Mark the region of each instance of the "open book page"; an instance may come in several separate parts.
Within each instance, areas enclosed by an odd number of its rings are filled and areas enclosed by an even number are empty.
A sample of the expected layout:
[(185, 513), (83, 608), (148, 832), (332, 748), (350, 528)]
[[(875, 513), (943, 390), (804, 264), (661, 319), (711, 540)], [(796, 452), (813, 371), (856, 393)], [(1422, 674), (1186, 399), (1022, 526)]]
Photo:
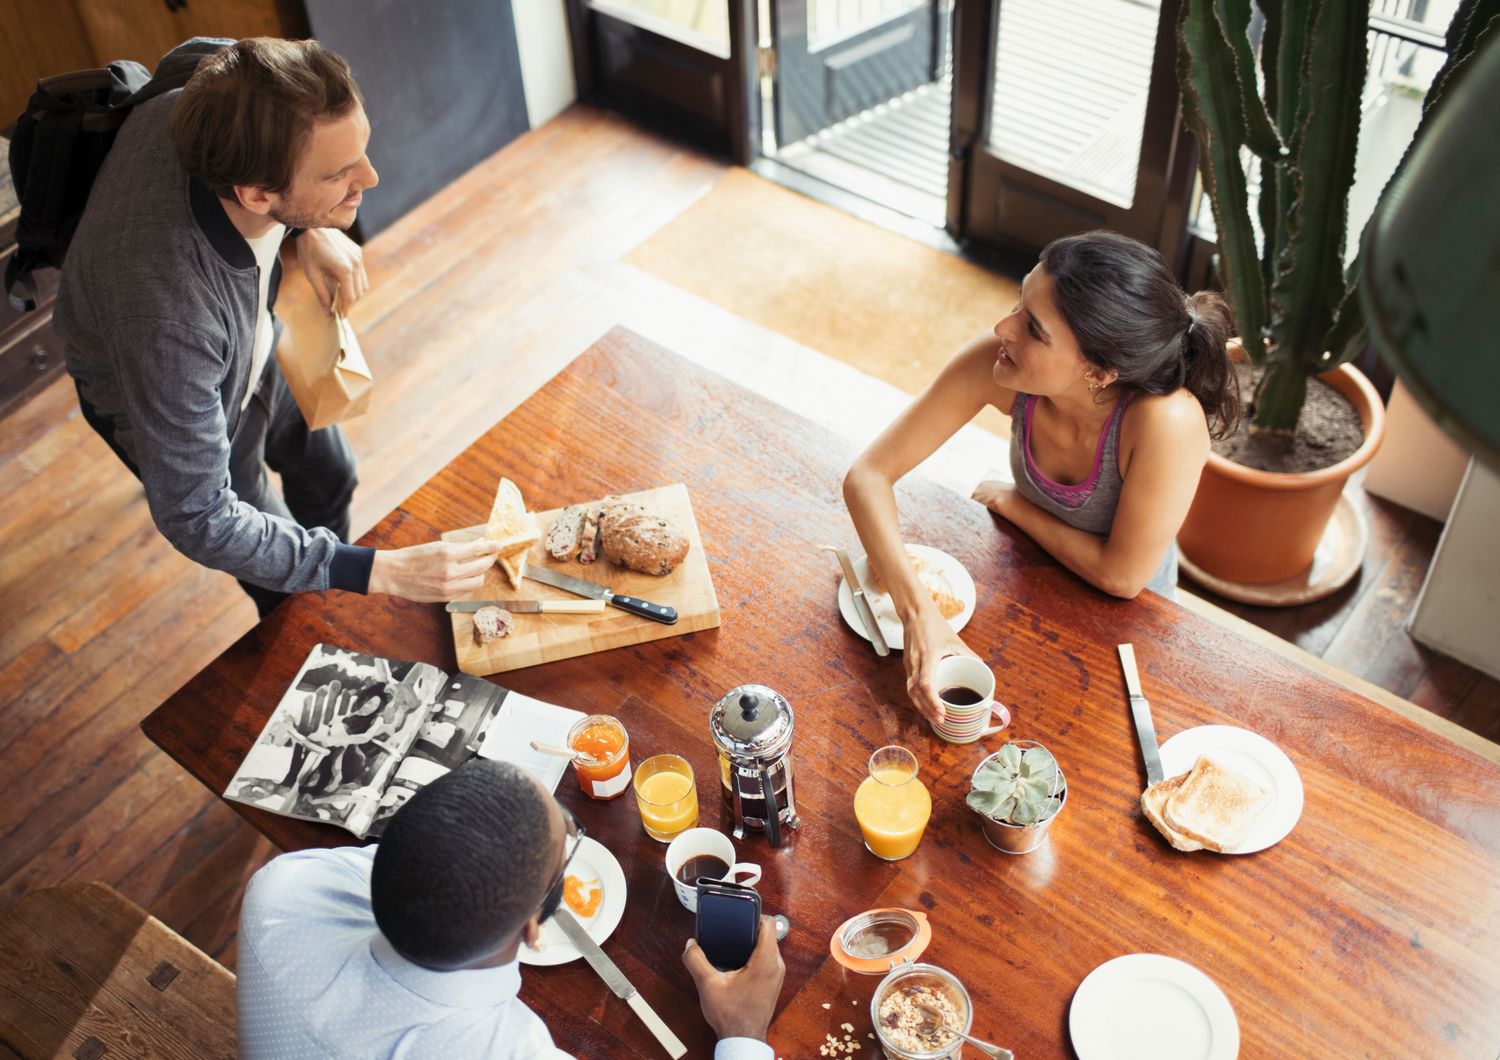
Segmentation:
[(315, 647), (225, 791), (225, 797), (294, 818), (338, 824), (363, 837), (373, 820), (385, 789), (426, 723), (448, 677), (427, 663), (395, 661), (321, 644)]
[(497, 761), (511, 762), (535, 774), (548, 789), (554, 792), (568, 765), (568, 759), (559, 756), (543, 754), (532, 749), (530, 745), (533, 740), (566, 747), (568, 732), (575, 723), (587, 716), (582, 712), (558, 706), (511, 691), (506, 694), (500, 713), (491, 725), (479, 750), (480, 756)]
[(379, 836), (392, 815), (424, 786), (475, 756), (483, 742), (487, 731), (509, 697), (515, 694), (488, 681), (461, 673), (447, 678), (405, 758), (396, 768), (392, 780), (385, 790), (368, 836)]

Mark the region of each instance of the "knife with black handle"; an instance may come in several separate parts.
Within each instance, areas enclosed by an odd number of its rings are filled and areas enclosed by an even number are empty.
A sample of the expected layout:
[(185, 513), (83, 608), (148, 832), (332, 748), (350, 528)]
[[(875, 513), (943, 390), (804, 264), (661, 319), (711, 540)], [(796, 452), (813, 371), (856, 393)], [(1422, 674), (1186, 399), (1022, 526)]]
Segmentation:
[(559, 589), (592, 599), (602, 600), (609, 605), (638, 616), (669, 625), (677, 623), (679, 615), (675, 608), (626, 595), (617, 594), (604, 586), (539, 566), (527, 567), (525, 577)]

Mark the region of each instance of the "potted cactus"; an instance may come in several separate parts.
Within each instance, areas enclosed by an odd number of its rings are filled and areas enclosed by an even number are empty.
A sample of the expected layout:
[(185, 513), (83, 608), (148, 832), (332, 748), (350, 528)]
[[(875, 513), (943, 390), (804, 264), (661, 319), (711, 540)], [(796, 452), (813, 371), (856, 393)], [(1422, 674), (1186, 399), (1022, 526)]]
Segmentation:
[(980, 762), (973, 775), (966, 802), (980, 817), (985, 838), (997, 849), (1016, 854), (1030, 852), (1045, 842), (1050, 825), (1060, 812), (1067, 797), (1066, 781), (1052, 754), (1042, 745), (1033, 741), (1013, 741)]
[[(1348, 397), (1362, 420), (1364, 440), (1356, 452), (1327, 468), (1293, 473), (1261, 470), (1212, 454), (1178, 543), (1185, 557), (1209, 574), (1230, 582), (1262, 584), (1288, 579), (1307, 569), (1347, 478), (1373, 457), (1383, 431), (1383, 407), (1370, 383), (1347, 362), (1364, 350), (1368, 338), (1357, 290), (1361, 259), (1344, 266), (1348, 213), (1368, 61), (1369, 0), (1330, 0), (1316, 5), (1260, 3), (1265, 26), (1257, 46), (1250, 38), (1251, 0), (1183, 0), (1179, 14), (1177, 63), (1184, 121), (1199, 143), (1200, 173), (1213, 210), (1218, 240), (1217, 269), (1233, 307), (1244, 349), (1259, 377), (1248, 412), (1252, 432), (1295, 434), (1311, 377), (1319, 378)], [(1452, 80), (1486, 36), (1500, 30), (1496, 0), (1460, 0), (1447, 36), (1448, 59), (1428, 92), (1417, 137), (1426, 131)], [(1259, 165), (1259, 236), (1251, 222), (1250, 164)]]

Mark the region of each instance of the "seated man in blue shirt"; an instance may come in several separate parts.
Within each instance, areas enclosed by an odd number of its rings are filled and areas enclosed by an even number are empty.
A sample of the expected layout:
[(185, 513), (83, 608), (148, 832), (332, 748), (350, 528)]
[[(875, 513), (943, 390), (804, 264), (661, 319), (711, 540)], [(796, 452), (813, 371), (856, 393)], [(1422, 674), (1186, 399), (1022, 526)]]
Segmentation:
[[(378, 846), (310, 850), (282, 855), (256, 873), (247, 890), (240, 922), (237, 1000), (240, 1056), (247, 1058), (440, 1058), (562, 1057), (541, 1019), (519, 1000), (518, 947), (538, 941), (541, 926), (559, 906), (567, 864), (580, 838), (575, 821), (532, 775), (513, 766), (477, 759), (424, 787), (394, 816)], [(719, 1037), (715, 1060), (769, 1060), (774, 1055), (765, 1040), (784, 975), (773, 921), (767, 916), (748, 966), (728, 974), (714, 969), (691, 939), (682, 957), (697, 986), (704, 1015)]]

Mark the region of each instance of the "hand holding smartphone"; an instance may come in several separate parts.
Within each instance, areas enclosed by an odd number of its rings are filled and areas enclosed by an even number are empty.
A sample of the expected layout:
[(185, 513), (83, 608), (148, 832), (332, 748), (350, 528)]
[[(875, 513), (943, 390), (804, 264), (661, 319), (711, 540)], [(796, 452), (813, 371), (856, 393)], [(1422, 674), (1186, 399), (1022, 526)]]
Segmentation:
[(697, 883), (698, 902), (695, 937), (706, 958), (719, 971), (731, 971), (745, 967), (755, 949), (760, 929), (760, 896), (754, 889), (723, 881), (702, 878)]

